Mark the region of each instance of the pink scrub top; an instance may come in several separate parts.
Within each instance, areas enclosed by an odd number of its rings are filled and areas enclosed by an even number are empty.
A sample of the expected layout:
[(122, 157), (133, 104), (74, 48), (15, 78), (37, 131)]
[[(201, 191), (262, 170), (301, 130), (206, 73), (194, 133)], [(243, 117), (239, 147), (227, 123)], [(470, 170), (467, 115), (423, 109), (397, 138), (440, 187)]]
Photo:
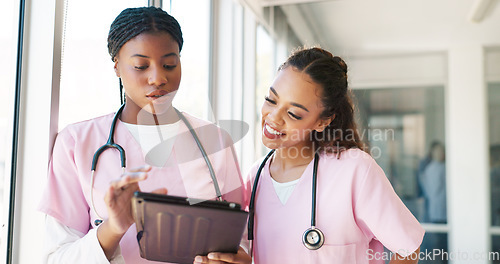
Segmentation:
[[(63, 224), (84, 233), (95, 227), (93, 222), (97, 217), (91, 207), (90, 193), (91, 183), (91, 163), (95, 151), (107, 141), (113, 116), (112, 114), (71, 125), (62, 130), (57, 136), (49, 166), (48, 182), (39, 206), (39, 210), (55, 218)], [(149, 192), (162, 187), (167, 188), (169, 195), (183, 196), (206, 199), (214, 199), (216, 195), (209, 170), (201, 153), (187, 127), (181, 122), (170, 156), (165, 158), (165, 164), (161, 167), (153, 167), (146, 180), (139, 183), (141, 191)], [(243, 183), (231, 139), (228, 134), (212, 124), (183, 113), (196, 131), (208, 154), (216, 175), (224, 199), (242, 204), (245, 200), (243, 189)], [(95, 173), (94, 194), (94, 204), (99, 215), (106, 219), (107, 211), (104, 201), (104, 196), (109, 186), (110, 181), (118, 179), (122, 173), (119, 154), (116, 150), (108, 149), (100, 155)], [(115, 128), (115, 142), (123, 147), (126, 153), (126, 168), (135, 168), (146, 164), (140, 145), (121, 121), (118, 121)], [(140, 257), (140, 253), (136, 236), (136, 228), (134, 223), (126, 233), (120, 243), (122, 255), (127, 263), (153, 263)]]
[[(311, 225), (312, 178), (313, 162), (308, 165), (285, 205), (282, 204), (275, 191), (269, 171), (269, 159), (263, 169), (256, 193), (254, 239), (253, 247), (255, 263), (263, 264), (285, 263), (289, 264), (320, 263), (337, 264), (358, 263), (383, 263), (383, 246), (405, 257), (417, 249), (423, 240), (424, 231), (419, 223), (398, 197), (384, 173), (371, 156), (358, 149), (351, 149), (342, 153), (339, 160), (334, 154), (321, 154), (318, 165), (316, 226), (324, 233), (325, 239), (324, 245), (317, 250), (309, 250), (302, 244), (302, 235)], [(249, 176), (253, 185), (260, 161), (252, 169)]]

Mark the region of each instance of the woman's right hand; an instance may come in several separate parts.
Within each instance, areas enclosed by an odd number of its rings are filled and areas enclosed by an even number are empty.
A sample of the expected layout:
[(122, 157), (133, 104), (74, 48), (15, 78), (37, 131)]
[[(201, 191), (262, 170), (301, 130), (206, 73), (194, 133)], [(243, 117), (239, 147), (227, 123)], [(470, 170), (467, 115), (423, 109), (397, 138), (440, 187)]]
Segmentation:
[[(147, 165), (132, 169), (124, 173), (119, 179), (112, 181), (104, 198), (108, 213), (108, 217), (99, 227), (97, 231), (98, 240), (108, 260), (110, 260), (118, 247), (120, 240), (134, 222), (132, 211), (131, 200), (134, 192), (140, 191), (138, 183), (146, 179), (147, 177), (147, 173), (151, 170), (151, 166)], [(166, 194), (167, 190), (164, 188), (153, 191), (155, 193)]]
[(140, 190), (138, 182), (147, 179), (147, 173), (151, 170), (151, 166), (146, 165), (140, 167), (134, 168), (122, 174), (120, 178), (111, 182), (107, 192), (104, 198), (107, 207), (108, 215), (107, 224), (111, 230), (110, 231), (116, 235), (123, 235), (134, 222), (131, 207), (131, 200), (133, 193)]

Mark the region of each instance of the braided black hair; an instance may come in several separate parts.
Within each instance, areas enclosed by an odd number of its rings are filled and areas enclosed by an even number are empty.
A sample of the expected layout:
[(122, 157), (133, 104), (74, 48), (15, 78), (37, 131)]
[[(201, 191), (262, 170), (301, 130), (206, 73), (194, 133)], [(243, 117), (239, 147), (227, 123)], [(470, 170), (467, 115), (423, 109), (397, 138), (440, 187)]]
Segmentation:
[(156, 32), (163, 31), (171, 35), (174, 40), (179, 44), (179, 52), (182, 48), (183, 44), (182, 32), (179, 24), (176, 19), (160, 8), (152, 7), (139, 7), (137, 8), (128, 8), (122, 11), (115, 19), (111, 25), (108, 36), (108, 51), (113, 61), (121, 48), (127, 41), (144, 32)]
[[(136, 8), (127, 8), (120, 13), (111, 24), (107, 39), (108, 45), (108, 51), (113, 61), (115, 61), (117, 55), (122, 46), (131, 39), (144, 32), (165, 32), (171, 35), (178, 44), (180, 52), (182, 50), (183, 42), (182, 32), (179, 24), (177, 20), (166, 12), (159, 8), (153, 7), (138, 7)], [(125, 99), (123, 92), (123, 87), (120, 79), (120, 98), (122, 105)]]
[(369, 152), (358, 133), (354, 117), (354, 106), (352, 102), (352, 92), (348, 89), (347, 72), (347, 65), (342, 59), (321, 48), (313, 47), (315, 48), (304, 48), (296, 51), (279, 67), (279, 71), (291, 66), (300, 71), (308, 74), (311, 79), (322, 87), (321, 95), (320, 96), (324, 109), (320, 116), (322, 118), (334, 117), (333, 121), (321, 132), (313, 131), (310, 138), (315, 145), (316, 150), (322, 150), (339, 154), (344, 150), (351, 148), (358, 148)]

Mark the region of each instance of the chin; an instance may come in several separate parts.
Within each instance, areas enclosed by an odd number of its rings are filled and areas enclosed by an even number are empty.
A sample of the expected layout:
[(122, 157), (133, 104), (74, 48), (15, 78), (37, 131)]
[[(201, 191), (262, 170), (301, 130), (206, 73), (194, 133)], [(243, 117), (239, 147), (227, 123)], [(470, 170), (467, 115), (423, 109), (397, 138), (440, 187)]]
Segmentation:
[(270, 149), (277, 149), (281, 147), (279, 143), (278, 145), (276, 142), (270, 142), (269, 139), (268, 139), (264, 136), (262, 136), (262, 139), (261, 139), (264, 146)]
[(147, 112), (151, 114), (160, 115), (162, 115), (168, 112), (173, 109), (173, 108), (172, 104), (158, 104), (152, 103), (154, 104), (148, 104), (143, 107), (142, 110)]

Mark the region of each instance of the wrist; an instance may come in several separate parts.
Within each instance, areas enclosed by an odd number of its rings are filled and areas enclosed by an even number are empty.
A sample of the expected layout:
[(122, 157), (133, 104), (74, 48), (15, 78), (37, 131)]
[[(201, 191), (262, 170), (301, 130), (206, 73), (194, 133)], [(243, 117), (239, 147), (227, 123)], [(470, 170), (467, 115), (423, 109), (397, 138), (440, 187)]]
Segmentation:
[(97, 228), (97, 238), (108, 260), (110, 260), (116, 251), (123, 236), (124, 236), (125, 232), (121, 232), (114, 229), (107, 219)]
[(121, 239), (128, 229), (129, 228), (123, 228), (113, 224), (112, 221), (109, 221), (109, 218), (102, 223), (100, 228), (103, 228), (107, 234), (108, 235), (112, 237), (118, 237)]

